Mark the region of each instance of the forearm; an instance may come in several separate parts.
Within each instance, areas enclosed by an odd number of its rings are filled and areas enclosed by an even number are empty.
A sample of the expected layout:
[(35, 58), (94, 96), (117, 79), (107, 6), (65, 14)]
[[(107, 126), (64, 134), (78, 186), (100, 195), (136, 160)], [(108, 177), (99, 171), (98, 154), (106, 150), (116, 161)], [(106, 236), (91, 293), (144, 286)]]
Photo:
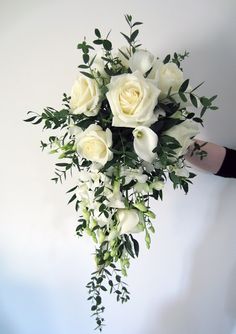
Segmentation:
[[(226, 154), (226, 150), (225, 147), (212, 143), (207, 142), (202, 148), (202, 150), (206, 151), (207, 155), (203, 158), (202, 158), (198, 155), (196, 155), (196, 152), (193, 152), (194, 148), (194, 144), (190, 146), (186, 155), (185, 156), (186, 160), (190, 162), (192, 164), (204, 170), (208, 171), (212, 173), (217, 173), (222, 165), (223, 162)], [(196, 143), (201, 146), (206, 142), (199, 140), (195, 140)]]

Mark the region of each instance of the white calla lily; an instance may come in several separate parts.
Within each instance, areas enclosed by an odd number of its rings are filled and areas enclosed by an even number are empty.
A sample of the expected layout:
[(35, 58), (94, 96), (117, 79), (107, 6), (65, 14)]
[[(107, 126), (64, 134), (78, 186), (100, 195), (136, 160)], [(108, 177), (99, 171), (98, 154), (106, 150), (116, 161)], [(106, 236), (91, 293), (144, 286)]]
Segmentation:
[(133, 130), (134, 142), (134, 149), (137, 155), (142, 159), (148, 162), (152, 162), (154, 159), (156, 155), (157, 154), (153, 152), (154, 149), (157, 145), (158, 141), (158, 137), (154, 131), (147, 127), (143, 126), (138, 126)]

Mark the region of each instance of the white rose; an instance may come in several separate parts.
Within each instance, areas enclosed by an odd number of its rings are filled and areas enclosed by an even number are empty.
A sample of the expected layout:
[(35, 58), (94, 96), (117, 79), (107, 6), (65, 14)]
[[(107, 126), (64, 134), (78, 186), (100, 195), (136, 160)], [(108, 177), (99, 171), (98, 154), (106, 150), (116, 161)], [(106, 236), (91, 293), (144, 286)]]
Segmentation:
[(154, 131), (147, 127), (143, 126), (138, 126), (133, 130), (134, 142), (134, 149), (137, 155), (142, 159), (146, 161), (151, 163), (154, 159), (156, 157), (156, 153), (152, 151), (156, 148), (158, 141), (158, 137)]
[(138, 215), (138, 210), (134, 209), (118, 209), (117, 212), (117, 217), (119, 222), (120, 230), (120, 234), (123, 234), (136, 233), (141, 231), (140, 227), (138, 225), (140, 222), (139, 213)]
[(87, 116), (95, 116), (99, 112), (101, 104), (100, 97), (100, 93), (98, 85), (96, 81), (85, 76), (81, 74), (79, 74), (73, 86), (71, 91), (71, 95), (70, 106), (72, 114), (84, 114)]
[(112, 160), (113, 154), (109, 149), (112, 145), (112, 134), (110, 129), (103, 130), (99, 125), (92, 124), (84, 131), (80, 133), (76, 139), (76, 145), (78, 154), (84, 158), (93, 162), (99, 163), (101, 166), (105, 165), (107, 161)]
[(163, 133), (174, 138), (180, 143), (181, 147), (176, 149), (175, 148), (176, 156), (178, 157), (184, 155), (187, 151), (188, 147), (193, 143), (193, 137), (195, 137), (199, 132), (199, 128), (196, 122), (195, 122), (191, 120), (185, 120), (185, 121), (179, 124), (174, 126), (168, 130)]
[(146, 73), (151, 69), (155, 61), (155, 58), (153, 54), (146, 50), (138, 50), (133, 53), (129, 60), (129, 66), (132, 72), (134, 72), (138, 70), (140, 72), (144, 75)]
[(179, 89), (184, 80), (183, 75), (183, 73), (178, 67), (175, 63), (167, 63), (165, 64), (161, 64), (158, 69), (158, 82), (157, 86), (161, 91), (160, 97), (164, 97), (167, 95), (170, 88), (171, 86), (171, 93), (178, 92)]
[(109, 91), (106, 95), (110, 105), (113, 116), (112, 125), (120, 127), (129, 127), (133, 128), (142, 125), (150, 126), (152, 124), (157, 120), (157, 115), (154, 114), (154, 111), (160, 91), (155, 85), (153, 81), (148, 79), (145, 79), (140, 72), (137, 71), (131, 74), (125, 74), (113, 76), (109, 85), (108, 86)]

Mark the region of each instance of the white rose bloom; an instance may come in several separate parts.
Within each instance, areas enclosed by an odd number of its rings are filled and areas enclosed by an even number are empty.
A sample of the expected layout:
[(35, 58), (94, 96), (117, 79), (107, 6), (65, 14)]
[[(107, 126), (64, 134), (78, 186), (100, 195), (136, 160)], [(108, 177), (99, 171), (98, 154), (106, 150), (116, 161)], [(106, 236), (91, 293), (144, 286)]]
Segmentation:
[(125, 74), (113, 76), (109, 85), (108, 86), (109, 91), (106, 95), (110, 105), (113, 116), (112, 125), (119, 127), (129, 127), (133, 128), (142, 125), (150, 126), (152, 124), (157, 120), (157, 115), (154, 114), (154, 111), (160, 91), (152, 80), (145, 79), (140, 72), (137, 71), (131, 74)]
[(109, 149), (112, 145), (112, 134), (110, 129), (103, 130), (99, 125), (91, 124), (86, 130), (79, 134), (76, 138), (76, 145), (78, 154), (84, 158), (93, 162), (95, 162), (101, 165), (105, 165), (107, 161), (112, 160), (113, 154)]
[(158, 69), (158, 82), (157, 86), (161, 91), (160, 97), (164, 97), (167, 95), (170, 88), (171, 86), (171, 93), (178, 92), (179, 89), (184, 80), (183, 73), (178, 67), (175, 63), (169, 63), (165, 64), (161, 64)]
[(71, 95), (70, 106), (72, 114), (84, 114), (89, 117), (90, 116), (95, 116), (99, 112), (101, 104), (100, 97), (100, 91), (97, 82), (93, 79), (87, 77), (82, 74), (79, 74), (73, 86), (71, 91)]
[(176, 156), (178, 157), (184, 155), (187, 151), (188, 147), (193, 143), (193, 137), (195, 137), (199, 132), (199, 128), (196, 122), (195, 122), (191, 120), (185, 120), (185, 121), (179, 124), (174, 126), (168, 130), (163, 133), (174, 138), (180, 143), (181, 147), (176, 149), (175, 148)]
[(140, 221), (138, 210), (134, 209), (118, 209), (117, 212), (117, 217), (119, 222), (120, 228), (120, 234), (127, 234), (140, 232), (140, 229), (138, 225)]
[(146, 50), (138, 50), (133, 53), (129, 60), (129, 66), (132, 72), (138, 71), (142, 73), (143, 75), (149, 71), (152, 67), (155, 61), (155, 58), (153, 54)]
[(154, 159), (156, 157), (156, 153), (152, 152), (157, 145), (158, 141), (158, 137), (154, 131), (147, 127), (143, 126), (138, 126), (133, 130), (134, 142), (134, 149), (137, 155), (142, 159), (146, 161), (151, 163)]

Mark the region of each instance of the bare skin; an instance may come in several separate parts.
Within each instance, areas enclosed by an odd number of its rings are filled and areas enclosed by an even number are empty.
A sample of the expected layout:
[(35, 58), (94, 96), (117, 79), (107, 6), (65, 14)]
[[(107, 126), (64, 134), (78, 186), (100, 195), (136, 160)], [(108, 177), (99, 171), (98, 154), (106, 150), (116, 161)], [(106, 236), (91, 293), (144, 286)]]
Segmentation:
[[(202, 159), (197, 155), (194, 153), (193, 155), (191, 154), (194, 148), (194, 144), (189, 147), (188, 151), (185, 156), (186, 160), (190, 162), (192, 164), (202, 169), (212, 173), (214, 174), (218, 172), (224, 160), (226, 153), (226, 149), (223, 147), (219, 145), (212, 143), (207, 142), (201, 149), (207, 152), (207, 155)], [(195, 140), (196, 143), (201, 146), (206, 142), (199, 140)]]

